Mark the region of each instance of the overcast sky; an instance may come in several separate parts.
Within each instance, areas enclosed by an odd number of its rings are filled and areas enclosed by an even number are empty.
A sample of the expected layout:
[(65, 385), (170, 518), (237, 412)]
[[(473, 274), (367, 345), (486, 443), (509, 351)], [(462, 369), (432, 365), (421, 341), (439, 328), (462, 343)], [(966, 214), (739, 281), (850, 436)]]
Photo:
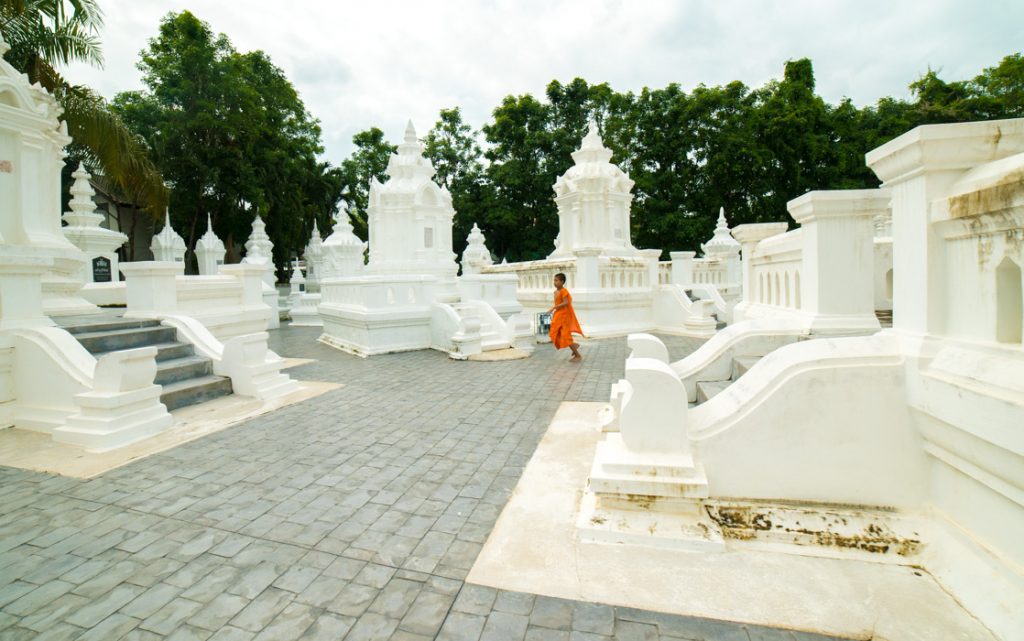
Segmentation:
[(379, 125), (393, 143), (400, 141), (406, 120), (412, 118), (421, 136), (433, 125), (441, 108), (460, 105), (469, 124), (478, 129), (505, 95), (531, 93), (540, 97), (549, 80), (582, 77), (592, 84), (607, 81), (619, 92), (676, 83), (688, 90), (702, 83), (716, 86), (736, 79), (755, 87), (781, 75), (785, 60), (804, 57), (813, 59), (819, 94), (833, 102), (847, 96), (860, 106), (886, 95), (907, 96), (906, 86), (930, 66), (948, 80), (970, 78), (1008, 54), (1024, 50), (1024, 2), (1017, 0), (777, 0), (614, 0), (364, 1), (294, 0), (100, 0), (107, 20), (101, 35), (106, 62), (104, 70), (76, 66), (66, 71), (70, 80), (93, 86), (106, 96), (141, 87), (137, 58), (167, 12), (187, 9), (228, 37), (239, 51), (263, 49), (294, 83), (310, 112), (322, 122), (326, 158), (336, 165), (350, 153), (353, 133)]

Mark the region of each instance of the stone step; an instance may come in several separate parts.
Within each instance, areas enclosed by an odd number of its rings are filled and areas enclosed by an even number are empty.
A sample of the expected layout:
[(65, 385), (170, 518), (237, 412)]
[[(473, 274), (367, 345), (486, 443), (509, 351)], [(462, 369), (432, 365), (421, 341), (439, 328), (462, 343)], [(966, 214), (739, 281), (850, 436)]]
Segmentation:
[(176, 332), (174, 328), (156, 325), (139, 328), (120, 329), (108, 331), (86, 332), (76, 334), (75, 338), (91, 353), (109, 352), (165, 343), (175, 342)]
[(161, 402), (166, 406), (169, 411), (231, 394), (232, 390), (231, 380), (226, 377), (210, 375), (200, 377), (163, 385), (163, 389), (160, 398)]
[(157, 371), (154, 382), (160, 385), (165, 385), (189, 379), (204, 377), (212, 374), (212, 361), (208, 358), (193, 355), (185, 357), (165, 360), (158, 362)]
[(702, 381), (696, 383), (696, 395), (697, 403), (702, 403), (709, 400), (722, 391), (727, 388), (731, 381)]
[(169, 342), (167, 343), (161, 343), (154, 345), (157, 349), (156, 361), (158, 362), (186, 357), (194, 355), (194, 348), (191, 344), (178, 342)]
[[(152, 346), (157, 348), (157, 354), (155, 360), (158, 362), (188, 357), (194, 355), (194, 348), (191, 344), (178, 342), (168, 342), (164, 343), (158, 343)], [(93, 356), (98, 359), (110, 352), (106, 351), (104, 352), (92, 352)]]
[(107, 318), (94, 321), (75, 322), (67, 324), (62, 323), (62, 319), (58, 317), (55, 319), (59, 326), (77, 337), (78, 335), (123, 330), (147, 328), (160, 326), (160, 321), (156, 320), (136, 320), (116, 318), (116, 319)]
[(736, 380), (744, 374), (756, 363), (763, 357), (756, 356), (742, 356), (733, 358), (733, 373), (732, 380)]

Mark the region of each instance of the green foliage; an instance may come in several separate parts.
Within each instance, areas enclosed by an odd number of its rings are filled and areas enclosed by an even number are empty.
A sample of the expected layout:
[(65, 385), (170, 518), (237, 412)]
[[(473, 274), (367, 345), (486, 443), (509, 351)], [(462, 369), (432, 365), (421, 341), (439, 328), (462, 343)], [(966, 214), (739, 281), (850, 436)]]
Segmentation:
[[(529, 94), (505, 97), (481, 130), (486, 146), (480, 154), (479, 134), (463, 121), (459, 108), (445, 109), (426, 139), (427, 155), (437, 169), (436, 181), (451, 191), (456, 210), (455, 241), (458, 252), (473, 221), (482, 226), (493, 254), (513, 260), (533, 260), (548, 255), (559, 227), (552, 189), (555, 180), (572, 164), (570, 153), (576, 149), (591, 118), (597, 121), (614, 160), (633, 178), (632, 235), (635, 246), (693, 250), (711, 236), (719, 207), (725, 206), (731, 225), (787, 219), (786, 202), (810, 190), (877, 187), (878, 181), (864, 163), (864, 153), (921, 124), (1024, 116), (1024, 56), (1014, 53), (969, 81), (947, 82), (931, 69), (910, 85), (913, 102), (887, 97), (861, 109), (847, 99), (831, 105), (817, 95), (813, 65), (808, 58), (786, 62), (782, 77), (753, 90), (739, 81), (716, 87), (699, 86), (688, 94), (675, 84), (659, 89), (645, 88), (637, 94), (614, 92), (607, 84), (591, 85), (579, 77), (566, 84), (552, 80), (542, 101)], [(363, 144), (352, 157), (363, 167), (370, 147), (381, 153), (376, 169), (387, 167), (383, 147)]]
[(275, 246), (275, 261), (279, 266), (304, 249), (315, 219), (323, 230), (341, 193), (341, 172), (316, 159), (322, 151), (320, 124), (310, 116), (294, 88), (278, 67), (262, 52), (238, 53), (224, 34), (218, 34), (188, 11), (164, 17), (159, 33), (142, 53), (139, 65), (147, 90), (119, 94), (114, 101), (115, 109), (131, 128), (146, 140), (171, 187), (171, 221), (191, 249), (205, 230), (207, 213), (211, 215), (215, 232), (225, 241), (229, 261), (239, 258), (255, 214), (263, 217)]
[(397, 147), (387, 142), (381, 129), (374, 127), (354, 135), (352, 140), (355, 149), (350, 157), (342, 162), (340, 170), (340, 186), (343, 192), (343, 197), (348, 205), (354, 231), (361, 239), (366, 240), (368, 232), (367, 215), (369, 188), (372, 179), (383, 180), (390, 156), (397, 151)]
[(465, 246), (465, 240), (474, 222), (486, 224), (488, 205), (494, 198), (486, 189), (490, 184), (484, 179), (482, 162), (483, 156), (476, 134), (471, 127), (463, 122), (460, 108), (441, 109), (439, 120), (424, 138), (425, 155), (432, 163), (436, 171), (435, 178), (439, 185), (451, 193), (456, 215), (453, 224), (453, 246), (456, 253), (461, 254)]

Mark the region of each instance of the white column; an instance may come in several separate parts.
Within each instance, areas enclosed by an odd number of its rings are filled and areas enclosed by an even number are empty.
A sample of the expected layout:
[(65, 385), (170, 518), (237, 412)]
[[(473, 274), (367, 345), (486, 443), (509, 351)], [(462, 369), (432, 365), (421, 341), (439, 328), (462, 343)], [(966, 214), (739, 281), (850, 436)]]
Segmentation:
[(693, 261), (696, 255), (696, 251), (676, 251), (670, 252), (671, 264), (671, 283), (686, 288), (693, 286)]
[(11, 255), (7, 253), (0, 253), (0, 331), (30, 327), (51, 326), (55, 323), (43, 314), (43, 307), (41, 277), (52, 267), (52, 260), (44, 256), (22, 255)]
[(120, 269), (126, 280), (127, 309), (124, 317), (144, 318), (177, 311), (177, 287), (176, 278), (183, 274), (184, 266), (183, 262), (159, 261), (144, 261), (120, 264)]
[(790, 201), (787, 207), (794, 220), (802, 226), (802, 260), (800, 275), (801, 310), (810, 317), (810, 328), (813, 333), (845, 333), (850, 331), (878, 329), (879, 323), (874, 312), (874, 267), (873, 218), (887, 209), (890, 197), (887, 189), (864, 190), (813, 191)]
[(577, 258), (576, 263), (576, 272), (575, 289), (581, 291), (585, 290), (598, 289), (600, 286), (600, 280), (598, 262), (601, 251), (599, 248), (586, 248), (584, 249), (577, 249), (574, 253)]

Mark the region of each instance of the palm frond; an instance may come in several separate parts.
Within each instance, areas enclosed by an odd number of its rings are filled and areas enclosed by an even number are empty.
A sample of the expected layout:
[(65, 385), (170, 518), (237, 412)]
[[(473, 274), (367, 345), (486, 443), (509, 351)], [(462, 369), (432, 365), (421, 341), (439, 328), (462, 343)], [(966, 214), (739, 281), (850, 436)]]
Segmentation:
[(108, 107), (105, 100), (86, 87), (72, 86), (58, 93), (58, 98), (64, 109), (64, 119), (67, 124), (69, 133), (76, 142), (89, 151), (105, 175), (114, 183), (124, 196), (142, 205), (153, 214), (159, 214), (167, 205), (168, 193), (161, 175), (150, 159), (145, 144), (129, 130), (121, 118)]

